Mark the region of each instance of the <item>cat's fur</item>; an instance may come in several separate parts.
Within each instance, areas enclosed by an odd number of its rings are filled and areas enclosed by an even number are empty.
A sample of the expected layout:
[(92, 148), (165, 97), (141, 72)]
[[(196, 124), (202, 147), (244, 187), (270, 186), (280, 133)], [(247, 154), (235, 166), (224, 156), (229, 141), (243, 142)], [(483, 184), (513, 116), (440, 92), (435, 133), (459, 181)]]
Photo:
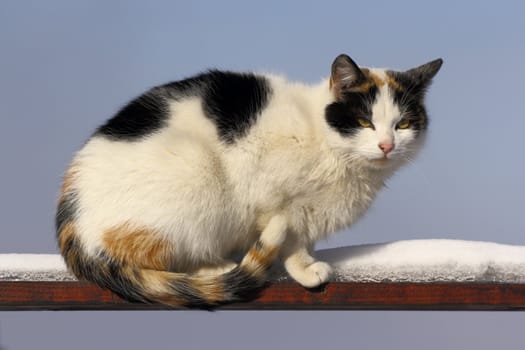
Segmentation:
[[(421, 147), (428, 119), (423, 103), (425, 91), (443, 62), (439, 59), (405, 72), (360, 68), (346, 55), (339, 55), (333, 63), (330, 78), (314, 86), (292, 83), (275, 76), (212, 71), (181, 81), (154, 88), (132, 101), (115, 116), (99, 128), (74, 158), (64, 177), (56, 218), (58, 243), (68, 266), (78, 278), (90, 280), (130, 300), (165, 303), (172, 306), (205, 307), (241, 300), (264, 283), (265, 271), (279, 255), (288, 273), (303, 286), (314, 287), (328, 281), (331, 271), (330, 266), (311, 257), (314, 243), (355, 222), (367, 209), (387, 178), (400, 166), (412, 158)], [(235, 252), (246, 252), (237, 266), (230, 259)]]

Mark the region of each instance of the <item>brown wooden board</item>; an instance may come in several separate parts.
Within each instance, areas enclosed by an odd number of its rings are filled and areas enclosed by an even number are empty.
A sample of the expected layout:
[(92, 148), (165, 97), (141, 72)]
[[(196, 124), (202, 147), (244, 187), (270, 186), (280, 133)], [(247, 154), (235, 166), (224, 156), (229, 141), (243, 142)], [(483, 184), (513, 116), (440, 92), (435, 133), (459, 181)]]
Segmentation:
[[(232, 310), (525, 310), (525, 284), (457, 283), (371, 283), (333, 282), (317, 290), (308, 290), (292, 282), (274, 283), (262, 291), (258, 298), (249, 302), (226, 305), (218, 308)], [(45, 281), (0, 281), (0, 310), (164, 310), (169, 308), (156, 304), (131, 303), (123, 300), (109, 291), (87, 282)]]

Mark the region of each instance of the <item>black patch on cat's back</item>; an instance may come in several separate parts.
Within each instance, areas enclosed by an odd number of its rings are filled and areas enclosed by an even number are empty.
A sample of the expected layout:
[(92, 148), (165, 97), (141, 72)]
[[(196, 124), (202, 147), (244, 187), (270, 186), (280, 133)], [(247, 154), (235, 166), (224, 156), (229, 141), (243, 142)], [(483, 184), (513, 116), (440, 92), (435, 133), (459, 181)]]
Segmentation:
[(206, 116), (215, 123), (220, 139), (229, 144), (246, 134), (268, 102), (271, 94), (271, 87), (266, 78), (249, 73), (238, 73), (218, 71), (215, 70), (187, 79), (156, 87), (130, 102), (96, 131), (95, 136), (99, 135), (116, 141), (136, 141), (158, 131), (167, 125), (169, 115), (168, 100), (179, 100), (187, 97), (198, 96), (202, 98), (203, 109)]
[(155, 87), (133, 100), (121, 109), (114, 117), (110, 119), (103, 125), (96, 130), (95, 135), (101, 135), (114, 140), (125, 141), (132, 141), (139, 140), (161, 129), (166, 126), (169, 115), (168, 101), (181, 99), (188, 96), (198, 95), (201, 88), (206, 79), (204, 74), (195, 77), (173, 82), (163, 85)]
[(267, 106), (271, 93), (271, 88), (266, 78), (248, 73), (242, 74), (238, 73), (215, 71), (210, 71), (206, 77), (203, 94), (203, 108), (206, 116), (214, 122), (217, 128), (220, 139), (226, 143), (231, 144), (237, 139), (245, 136), (253, 125), (263, 109)]
[(114, 140), (133, 141), (144, 137), (162, 128), (165, 124), (168, 117), (167, 104), (166, 100), (158, 94), (154, 88), (152, 90), (133, 100), (119, 111), (114, 117), (110, 119), (95, 132), (95, 135), (101, 135)]

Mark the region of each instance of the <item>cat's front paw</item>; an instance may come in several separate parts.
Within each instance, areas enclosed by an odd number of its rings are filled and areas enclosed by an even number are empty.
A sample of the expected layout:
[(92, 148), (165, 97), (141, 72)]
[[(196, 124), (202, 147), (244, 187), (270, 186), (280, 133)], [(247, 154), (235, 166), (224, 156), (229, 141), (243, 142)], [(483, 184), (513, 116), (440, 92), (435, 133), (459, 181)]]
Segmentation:
[(296, 271), (292, 276), (295, 280), (303, 286), (307, 288), (313, 288), (318, 286), (328, 281), (332, 273), (332, 269), (330, 265), (324, 262), (318, 261), (309, 265), (301, 271)]

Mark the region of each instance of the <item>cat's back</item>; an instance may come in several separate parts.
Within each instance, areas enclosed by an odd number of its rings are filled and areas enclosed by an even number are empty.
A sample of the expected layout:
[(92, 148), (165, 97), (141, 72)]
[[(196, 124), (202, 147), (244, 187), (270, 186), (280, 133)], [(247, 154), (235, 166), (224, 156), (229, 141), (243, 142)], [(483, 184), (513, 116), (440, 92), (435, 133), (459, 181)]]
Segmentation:
[[(93, 184), (84, 187), (114, 185), (127, 179), (135, 181), (150, 179), (153, 185), (157, 176), (180, 180), (188, 176), (194, 181), (196, 175), (208, 174), (211, 170), (219, 175), (223, 172), (221, 167), (236, 167), (235, 163), (251, 161), (250, 157), (267, 150), (273, 146), (293, 150), (298, 139), (310, 139), (316, 128), (304, 117), (310, 111), (312, 102), (304, 99), (306, 86), (298, 86), (290, 83), (280, 76), (212, 70), (190, 78), (155, 87), (129, 102), (113, 117), (99, 127), (75, 157), (71, 167), (86, 180), (91, 179)], [(288, 142), (294, 140), (290, 149)]]
[[(220, 153), (246, 136), (268, 104), (272, 94), (272, 85), (266, 76), (249, 73), (239, 73), (214, 70), (190, 78), (155, 87), (129, 102), (113, 117), (98, 128), (74, 159), (73, 165), (76, 169), (85, 168), (82, 173), (92, 173), (101, 180), (105, 175), (107, 170), (117, 178), (138, 172), (143, 177), (145, 171), (165, 172), (164, 166), (169, 167), (176, 161), (186, 163), (191, 168), (194, 162), (198, 163)], [(180, 165), (172, 170), (181, 170)]]
[(122, 223), (132, 223), (140, 219), (137, 225), (167, 228), (184, 224), (174, 222), (173, 213), (178, 217), (195, 217), (194, 208), (208, 207), (206, 219), (210, 224), (230, 220), (232, 215), (238, 215), (234, 209), (224, 155), (249, 133), (269, 103), (272, 93), (272, 84), (266, 76), (249, 73), (239, 73), (216, 71), (211, 71), (194, 77), (156, 87), (129, 102), (112, 118), (98, 128), (81, 150), (77, 153), (65, 175), (61, 198), (68, 197), (75, 206), (76, 223), (86, 239), (97, 243), (99, 233)]
[[(244, 136), (257, 117), (266, 106), (271, 97), (272, 89), (270, 81), (263, 75), (257, 75), (253, 73), (242, 73), (214, 70), (186, 79), (170, 83), (153, 88), (129, 103), (95, 132), (94, 137), (102, 137), (115, 141), (139, 141), (161, 132), (166, 129), (189, 129), (200, 119), (206, 119), (216, 131), (218, 137), (223, 143), (231, 144), (238, 138)], [(198, 127), (203, 125), (195, 125), (192, 132), (198, 132)]]

